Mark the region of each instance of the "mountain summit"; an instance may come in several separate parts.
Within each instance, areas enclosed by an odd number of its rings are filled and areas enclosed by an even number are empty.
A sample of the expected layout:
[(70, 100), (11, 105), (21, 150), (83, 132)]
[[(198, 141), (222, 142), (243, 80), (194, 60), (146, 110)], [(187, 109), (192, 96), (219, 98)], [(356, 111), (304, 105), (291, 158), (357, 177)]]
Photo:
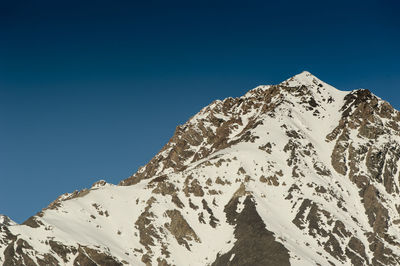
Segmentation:
[(400, 265), (400, 125), (400, 113), (389, 104), (366, 90), (340, 91), (320, 80), (308, 72), (303, 72), (277, 85), (258, 86), (241, 97), (215, 101), (178, 127), (170, 140), (152, 160), (118, 185), (109, 184), (104, 181), (97, 182), (89, 189), (62, 195), (46, 208), (20, 225), (0, 224), (0, 261), (5, 265)]
[(291, 86), (302, 86), (300, 85), (308, 86), (312, 86), (322, 84), (327, 85), (309, 72), (308, 71), (304, 71), (294, 76), (283, 82), (283, 84), (285, 84)]

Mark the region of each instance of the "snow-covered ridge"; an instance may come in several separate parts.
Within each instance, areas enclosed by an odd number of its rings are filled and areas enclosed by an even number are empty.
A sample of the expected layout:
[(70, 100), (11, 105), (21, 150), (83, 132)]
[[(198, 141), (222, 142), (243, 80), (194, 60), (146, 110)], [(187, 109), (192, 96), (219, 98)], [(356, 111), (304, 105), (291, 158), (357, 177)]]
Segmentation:
[(0, 225), (10, 226), (12, 225), (16, 225), (17, 223), (12, 220), (7, 216), (3, 215), (0, 214)]

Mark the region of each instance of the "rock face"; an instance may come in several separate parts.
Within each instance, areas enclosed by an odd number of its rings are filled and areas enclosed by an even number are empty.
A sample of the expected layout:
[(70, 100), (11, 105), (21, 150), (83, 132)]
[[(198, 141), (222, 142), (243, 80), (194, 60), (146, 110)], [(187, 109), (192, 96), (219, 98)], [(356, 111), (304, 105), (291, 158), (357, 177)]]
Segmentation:
[(259, 86), (241, 97), (216, 101), (204, 108), (183, 125), (177, 127), (174, 136), (151, 161), (117, 186), (101, 181), (95, 183), (91, 188), (60, 196), (46, 208), (20, 225), (3, 219), (0, 225), (0, 264), (9, 265), (400, 265), (400, 113), (367, 90), (345, 92), (337, 90), (306, 71), (277, 85)]

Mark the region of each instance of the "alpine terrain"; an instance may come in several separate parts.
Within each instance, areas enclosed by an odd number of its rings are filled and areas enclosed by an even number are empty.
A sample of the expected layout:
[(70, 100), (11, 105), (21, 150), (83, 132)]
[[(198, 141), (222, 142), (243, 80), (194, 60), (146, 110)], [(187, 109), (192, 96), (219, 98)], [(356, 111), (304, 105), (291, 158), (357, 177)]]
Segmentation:
[(320, 80), (308, 72), (303, 72), (277, 85), (258, 86), (241, 97), (215, 101), (203, 109), (183, 125), (177, 127), (173, 137), (150, 162), (116, 186), (99, 180), (91, 188), (62, 195), (44, 209), (20, 225), (4, 216), (0, 216), (0, 263), (8, 266), (19, 265), (273, 265), (400, 265), (400, 112), (368, 90), (340, 91)]

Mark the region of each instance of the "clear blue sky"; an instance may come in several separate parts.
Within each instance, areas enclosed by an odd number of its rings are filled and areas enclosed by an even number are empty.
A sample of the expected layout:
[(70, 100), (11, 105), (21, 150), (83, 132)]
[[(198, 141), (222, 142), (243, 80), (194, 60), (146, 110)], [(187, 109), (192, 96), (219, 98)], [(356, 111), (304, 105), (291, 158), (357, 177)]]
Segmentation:
[(0, 2), (0, 211), (20, 223), (44, 207), (61, 194), (88, 187), (97, 180), (102, 179), (115, 183), (129, 176), (156, 154), (172, 135), (175, 128), (215, 99), (237, 96), (260, 84), (275, 84), (306, 69), (321, 79), (343, 90), (366, 88), (400, 108), (399, 85), (400, 81), (400, 5), (398, 0), (354, 1), (144, 1), (140, 5), (134, 1), (35, 1), (17, 0)]

